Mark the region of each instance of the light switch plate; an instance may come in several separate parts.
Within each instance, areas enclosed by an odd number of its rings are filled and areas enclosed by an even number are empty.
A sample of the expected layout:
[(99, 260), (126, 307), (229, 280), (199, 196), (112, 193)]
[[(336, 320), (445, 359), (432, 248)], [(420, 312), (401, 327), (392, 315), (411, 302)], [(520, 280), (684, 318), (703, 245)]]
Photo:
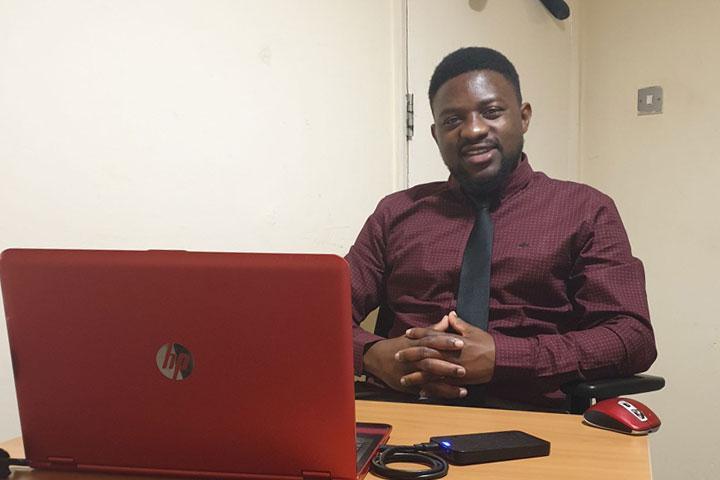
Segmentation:
[(637, 108), (638, 115), (658, 114), (662, 113), (663, 97), (663, 90), (661, 86), (653, 86), (649, 87), (638, 89)]

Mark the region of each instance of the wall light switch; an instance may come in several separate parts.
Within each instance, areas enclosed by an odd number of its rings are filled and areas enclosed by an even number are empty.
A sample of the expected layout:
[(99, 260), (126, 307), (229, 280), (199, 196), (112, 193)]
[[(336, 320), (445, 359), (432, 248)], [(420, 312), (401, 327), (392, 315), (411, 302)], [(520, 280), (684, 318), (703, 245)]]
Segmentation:
[(638, 115), (658, 114), (662, 113), (663, 95), (663, 91), (661, 86), (653, 86), (644, 88), (638, 90), (637, 105), (637, 109)]

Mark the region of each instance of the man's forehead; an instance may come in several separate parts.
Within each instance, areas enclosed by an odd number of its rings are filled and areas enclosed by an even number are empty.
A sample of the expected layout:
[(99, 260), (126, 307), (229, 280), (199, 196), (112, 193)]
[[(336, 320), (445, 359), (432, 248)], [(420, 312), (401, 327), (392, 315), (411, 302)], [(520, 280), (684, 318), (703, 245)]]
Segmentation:
[(466, 72), (448, 80), (439, 88), (433, 100), (432, 108), (436, 112), (439, 108), (452, 108), (452, 105), (463, 102), (469, 94), (477, 102), (491, 102), (498, 99), (504, 99), (509, 96), (516, 97), (515, 92), (511, 83), (499, 72), (485, 69)]

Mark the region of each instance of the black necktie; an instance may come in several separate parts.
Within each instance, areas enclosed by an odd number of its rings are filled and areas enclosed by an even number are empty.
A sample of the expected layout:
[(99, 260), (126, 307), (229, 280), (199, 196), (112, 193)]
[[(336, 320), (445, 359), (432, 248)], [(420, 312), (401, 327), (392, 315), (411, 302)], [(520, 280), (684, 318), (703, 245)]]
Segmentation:
[(460, 274), (457, 304), (457, 312), (459, 317), (467, 322), (484, 330), (488, 328), (491, 258), (492, 257), (493, 227), (487, 202), (475, 202), (476, 210), (476, 218), (474, 226), (465, 249)]
[[(488, 327), (490, 280), (490, 276), (493, 236), (493, 225), (490, 217), (488, 203), (472, 200), (476, 208), (476, 217), (474, 226), (466, 246), (461, 267), (456, 311), (459, 317), (468, 323), (487, 331)], [(452, 403), (459, 405), (483, 406), (485, 400), (486, 384), (468, 385), (468, 396)]]

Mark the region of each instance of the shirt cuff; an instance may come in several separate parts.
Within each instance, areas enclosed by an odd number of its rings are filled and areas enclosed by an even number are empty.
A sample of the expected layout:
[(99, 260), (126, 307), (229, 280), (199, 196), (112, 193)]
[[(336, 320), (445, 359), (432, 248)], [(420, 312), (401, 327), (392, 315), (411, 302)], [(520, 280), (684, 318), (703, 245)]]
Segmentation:
[(492, 382), (498, 382), (513, 381), (531, 379), (535, 377), (536, 348), (536, 340), (532, 338), (523, 338), (507, 336), (494, 332), (489, 332), (495, 343), (495, 365)]
[(364, 374), (363, 356), (370, 344), (384, 339), (384, 338), (366, 331), (360, 327), (353, 326), (353, 346), (354, 368), (354, 374), (359, 376)]

